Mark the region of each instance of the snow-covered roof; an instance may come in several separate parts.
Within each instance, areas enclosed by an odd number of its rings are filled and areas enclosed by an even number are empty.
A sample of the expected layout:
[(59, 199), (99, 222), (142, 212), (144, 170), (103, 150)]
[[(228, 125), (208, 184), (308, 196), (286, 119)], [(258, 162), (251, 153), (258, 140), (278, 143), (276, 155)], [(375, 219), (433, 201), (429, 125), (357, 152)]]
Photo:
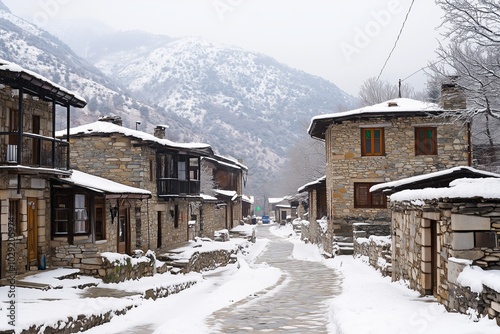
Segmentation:
[(324, 133), (327, 127), (333, 122), (341, 122), (345, 120), (383, 116), (411, 116), (433, 114), (438, 114), (444, 111), (437, 104), (405, 98), (398, 98), (396, 99), (390, 100), (377, 104), (348, 111), (321, 115), (316, 116), (312, 118), (308, 130), (308, 132), (311, 136), (319, 138), (324, 138)]
[(242, 195), (242, 201), (247, 202), (245, 203), (253, 204), (254, 202), (254, 197), (252, 196)]
[(268, 202), (271, 204), (274, 204), (279, 203), (285, 200), (285, 198), (283, 197), (279, 197), (281, 198), (268, 198)]
[(229, 197), (234, 198), (232, 197), (237, 196), (237, 192), (236, 191), (224, 190), (217, 189), (216, 188), (215, 193), (218, 194)]
[(108, 197), (123, 197), (127, 195), (126, 197), (139, 198), (151, 198), (151, 192), (146, 190), (129, 186), (100, 177), (79, 171), (73, 169), (71, 176), (67, 178), (60, 178), (59, 181), (88, 189), (96, 192), (105, 194)]
[[(187, 149), (211, 149), (210, 145), (202, 143), (178, 143), (165, 139), (158, 138), (151, 134), (136, 130), (127, 128), (110, 122), (100, 121), (96, 121), (96, 122), (75, 127), (70, 128), (70, 136), (73, 135), (99, 134), (106, 133), (106, 134), (117, 133), (134, 138), (157, 143), (163, 145), (174, 148)], [(63, 137), (67, 135), (67, 130), (56, 131), (56, 137)]]
[(219, 200), (215, 197), (210, 195), (204, 194), (200, 194), (200, 196), (202, 200), (211, 201), (216, 201)]
[(76, 93), (65, 88), (53, 82), (41, 75), (32, 71), (26, 69), (16, 64), (0, 58), (0, 83), (4, 83), (16, 89), (21, 88), (29, 90), (30, 94), (41, 95), (40, 98), (47, 98), (54, 99), (58, 103), (64, 105), (69, 104), (75, 107), (84, 108), (87, 103), (84, 98)]
[(326, 181), (326, 176), (324, 176), (316, 180), (306, 184), (297, 189), (298, 193), (300, 193), (306, 191), (307, 191), (315, 186), (319, 186), (320, 185)]
[(453, 180), (449, 187), (437, 188), (413, 189), (405, 190), (395, 193), (390, 196), (390, 201), (411, 201), (422, 200), (441, 199), (445, 198), (454, 199), (474, 198), (493, 199), (500, 200), (500, 178), (476, 178), (472, 179), (468, 178)]
[(500, 174), (480, 170), (466, 166), (457, 166), (444, 170), (416, 176), (405, 178), (398, 180), (382, 183), (375, 185), (370, 188), (370, 192), (381, 191), (388, 193), (392, 193), (395, 191), (402, 190), (409, 185), (413, 185), (417, 188), (420, 183), (421, 188), (430, 182), (434, 182), (438, 179), (442, 179), (449, 183), (454, 179), (462, 178), (469, 177), (467, 178), (478, 177), (493, 177), (500, 178)]
[(237, 161), (236, 159), (219, 155), (214, 153), (213, 157), (204, 157), (202, 158), (208, 161), (211, 161), (220, 165), (228, 167), (233, 169), (248, 170), (248, 167)]

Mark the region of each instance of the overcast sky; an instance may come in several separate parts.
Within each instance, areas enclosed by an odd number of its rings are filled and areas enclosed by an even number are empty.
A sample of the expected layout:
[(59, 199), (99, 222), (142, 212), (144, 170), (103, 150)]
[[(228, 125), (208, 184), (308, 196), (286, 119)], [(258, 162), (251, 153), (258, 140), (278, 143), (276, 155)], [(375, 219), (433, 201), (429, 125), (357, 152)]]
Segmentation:
[[(200, 36), (215, 42), (239, 46), (247, 50), (266, 54), (288, 65), (329, 80), (348, 93), (357, 95), (360, 86), (368, 77), (378, 76), (395, 42), (412, 0), (2, 0), (15, 14), (43, 27), (49, 20), (68, 18), (92, 18), (106, 23), (110, 26), (121, 30), (138, 29), (173, 37)], [(435, 50), (441, 37), (437, 28), (441, 21), (442, 13), (432, 0), (416, 0), (413, 6), (397, 46), (380, 78), (397, 84), (398, 79), (404, 79), (417, 90), (424, 89), (425, 78), (421, 72), (411, 75), (435, 59)]]

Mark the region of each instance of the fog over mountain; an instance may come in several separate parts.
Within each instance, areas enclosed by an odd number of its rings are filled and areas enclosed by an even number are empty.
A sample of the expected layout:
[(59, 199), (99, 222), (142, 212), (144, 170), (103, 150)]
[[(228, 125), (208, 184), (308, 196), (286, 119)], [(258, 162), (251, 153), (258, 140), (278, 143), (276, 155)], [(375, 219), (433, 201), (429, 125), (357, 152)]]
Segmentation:
[[(139, 31), (117, 32), (100, 23), (84, 21), (54, 21), (45, 31), (11, 14), (0, 1), (0, 57), (42, 74), (55, 82), (75, 91), (87, 99), (88, 105), (83, 111), (75, 112), (74, 125), (95, 121), (99, 116), (112, 115), (122, 116), (125, 126), (134, 127), (136, 121), (141, 121), (140, 129), (151, 133), (156, 124), (168, 124), (167, 138), (178, 141), (199, 141), (211, 144), (216, 152), (240, 159), (249, 167), (247, 194), (259, 197), (264, 184), (276, 179), (280, 169), (287, 160), (287, 150), (307, 137), (307, 127), (312, 116), (352, 108), (355, 104), (355, 99), (342, 91), (333, 83), (282, 64), (267, 56), (197, 38), (172, 38)], [(274, 196), (286, 194), (270, 194)]]

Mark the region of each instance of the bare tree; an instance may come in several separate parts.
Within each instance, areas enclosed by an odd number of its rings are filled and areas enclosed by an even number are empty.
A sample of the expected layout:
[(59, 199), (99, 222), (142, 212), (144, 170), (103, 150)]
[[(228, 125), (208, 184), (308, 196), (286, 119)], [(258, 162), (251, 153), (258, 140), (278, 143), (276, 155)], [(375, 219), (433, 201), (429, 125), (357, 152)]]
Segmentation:
[(398, 98), (399, 96), (407, 98), (413, 98), (415, 94), (414, 89), (410, 86), (403, 82), (399, 88), (399, 83), (392, 84), (387, 81), (377, 80), (376, 76), (366, 80), (362, 85), (359, 92), (359, 95), (362, 101), (363, 106), (371, 105), (383, 102), (391, 99)]
[(202, 164), (201, 169), (201, 173), (200, 190), (202, 194), (211, 195), (213, 195), (217, 185), (214, 179), (213, 172), (212, 168), (211, 168), (205, 164)]
[[(445, 77), (453, 76), (457, 84), (463, 88), (467, 99), (467, 108), (459, 114), (459, 118), (466, 120), (473, 121), (473, 145), (481, 150), (476, 150), (475, 159), (485, 161), (491, 165), (495, 164), (494, 158), (499, 155), (496, 148), (500, 143), (500, 138), (494, 136), (500, 128), (500, 74), (500, 55), (498, 51), (500, 47), (500, 4), (498, 0), (436, 0), (437, 4), (443, 9), (445, 14), (442, 26), (444, 30), (443, 34), (447, 39), (447, 44), (440, 46), (437, 52), (439, 61), (431, 65), (431, 69), (434, 75)], [(486, 160), (478, 156), (478, 152), (486, 152), (490, 155)]]
[(276, 182), (279, 186), (274, 190), (283, 195), (294, 195), (297, 191), (298, 188), (325, 175), (325, 147), (323, 142), (309, 138), (305, 138), (304, 140), (298, 141), (292, 146), (288, 152), (288, 157), (287, 161), (281, 170), (279, 174), (281, 178), (280, 182)]

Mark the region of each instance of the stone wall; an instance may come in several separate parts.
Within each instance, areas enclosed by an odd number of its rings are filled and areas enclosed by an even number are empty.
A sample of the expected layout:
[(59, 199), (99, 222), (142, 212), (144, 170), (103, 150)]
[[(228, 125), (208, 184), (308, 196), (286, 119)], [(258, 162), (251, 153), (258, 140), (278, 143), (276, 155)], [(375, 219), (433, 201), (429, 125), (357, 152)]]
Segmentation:
[(156, 222), (157, 218), (153, 211), (148, 213), (148, 209), (154, 208), (157, 200), (156, 183), (149, 175), (155, 175), (155, 170), (151, 171), (151, 167), (155, 168), (155, 151), (146, 146), (137, 146), (138, 140), (118, 134), (109, 135), (72, 136), (70, 140), (71, 148), (71, 162), (73, 167), (78, 170), (95, 175), (126, 185), (152, 191), (152, 198), (147, 200), (129, 200), (119, 205), (113, 201), (112, 206), (120, 206), (127, 205), (130, 211), (129, 215), (133, 232), (131, 236), (131, 249), (141, 249), (145, 252), (151, 245), (156, 244), (157, 226), (148, 226), (148, 222)]
[(487, 316), (491, 319), (496, 319), (497, 325), (500, 325), (500, 291), (497, 291), (483, 284), (480, 292), (476, 291), (472, 291), (470, 287), (461, 285), (458, 278), (465, 268), (469, 266), (470, 262), (461, 260), (449, 259), (449, 266), (448, 276), (449, 286), (449, 300), (447, 306), (448, 311), (455, 311), (464, 314), (469, 314), (474, 313), (473, 316)]
[(380, 271), (383, 276), (390, 276), (392, 271), (392, 263), (391, 240), (390, 236), (375, 236), (373, 235), (368, 238), (360, 237), (354, 239), (354, 257), (365, 257), (371, 266)]
[[(390, 212), (386, 209), (376, 209), (354, 208), (354, 182), (367, 182), (380, 183), (436, 171), (451, 167), (469, 164), (468, 127), (458, 126), (442, 118), (437, 119), (428, 117), (409, 117), (407, 118), (376, 118), (368, 120), (352, 121), (345, 121), (339, 124), (334, 124), (328, 128), (325, 135), (327, 168), (326, 167), (328, 212), (334, 213), (328, 218), (329, 228), (335, 234), (352, 235), (352, 222), (366, 222), (367, 220), (390, 221)], [(414, 128), (421, 125), (437, 126), (438, 140), (438, 155), (415, 156)], [(361, 127), (384, 127), (385, 145), (385, 156), (361, 156), (361, 131)]]
[(202, 208), (203, 229), (199, 236), (208, 238), (213, 239), (215, 231), (221, 230), (226, 228), (225, 223), (225, 207), (219, 208), (216, 207), (215, 203), (211, 202), (206, 202), (208, 203), (203, 203)]
[(165, 264), (159, 266), (157, 265), (156, 256), (151, 252), (147, 252), (145, 255), (135, 258), (125, 255), (121, 256), (119, 259), (111, 260), (106, 256), (100, 256), (100, 268), (95, 272), (82, 271), (82, 273), (95, 276), (96, 277), (102, 278), (104, 283), (116, 283), (128, 280), (136, 280), (145, 277), (167, 272), (170, 268)]
[[(7, 175), (4, 177), (0, 177), (0, 183), (6, 188), (0, 187), (0, 209), (0, 238), (2, 239), (0, 253), (2, 262), (0, 266), (0, 277), (5, 277), (6, 273), (6, 268), (14, 269), (8, 266), (13, 263), (10, 259), (15, 258), (15, 270), (18, 275), (32, 269), (37, 269), (40, 264), (41, 257), (48, 254), (49, 249), (50, 231), (50, 209), (48, 209), (50, 201), (49, 181), (40, 178), (21, 176), (21, 192), (17, 194), (17, 177), (14, 182), (10, 182)], [(36, 215), (37, 228), (35, 232), (37, 240), (36, 245), (37, 258), (31, 259), (28, 264), (28, 198), (36, 200), (36, 205), (34, 215)], [(18, 226), (13, 226), (9, 230), (9, 200), (14, 200), (18, 201), (19, 217)], [(14, 245), (15, 253), (7, 247)]]
[[(434, 294), (438, 301), (448, 307), (450, 283), (449, 259), (454, 258), (466, 260), (486, 270), (500, 268), (500, 247), (498, 243), (500, 232), (500, 200), (477, 200), (469, 199), (465, 201), (444, 199), (440, 201), (434, 200), (413, 203), (405, 202), (396, 202), (390, 203), (393, 211), (392, 219), (394, 231), (393, 240), (393, 280), (408, 280), (411, 288), (423, 294)], [(488, 247), (483, 247), (479, 244), (484, 236), (492, 237), (495, 242)], [(437, 284), (433, 284), (432, 274), (434, 270)]]
[(228, 264), (232, 261), (233, 257), (238, 251), (237, 247), (236, 249), (232, 250), (217, 250), (206, 252), (194, 252), (189, 261), (183, 270), (183, 273), (193, 272), (200, 272), (215, 269), (222, 266), (226, 266)]
[[(301, 230), (301, 240), (315, 244), (324, 246), (329, 241), (328, 234), (326, 227), (327, 224), (326, 220), (317, 220), (313, 222), (307, 221), (302, 221)], [(333, 255), (329, 252), (330, 257)]]

